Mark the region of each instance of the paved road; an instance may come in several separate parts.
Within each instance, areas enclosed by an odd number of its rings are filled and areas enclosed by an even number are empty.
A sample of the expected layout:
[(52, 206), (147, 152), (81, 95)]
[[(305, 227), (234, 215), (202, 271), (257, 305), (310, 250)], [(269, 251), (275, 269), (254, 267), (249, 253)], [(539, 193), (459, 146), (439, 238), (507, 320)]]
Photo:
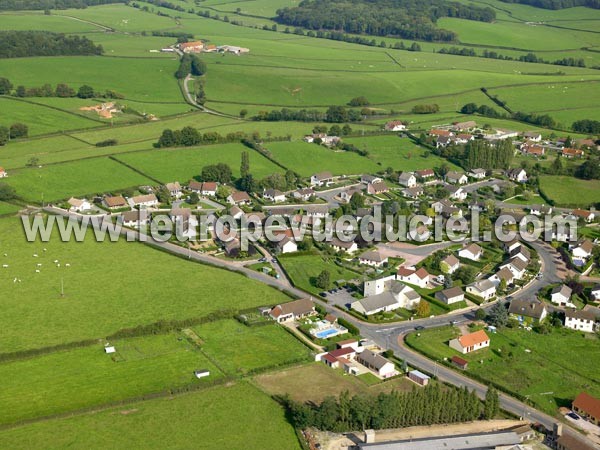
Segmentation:
[[(464, 386), (476, 391), (481, 398), (485, 397), (486, 387), (470, 378), (410, 350), (403, 343), (404, 336), (418, 325), (428, 328), (432, 328), (448, 325), (450, 320), (459, 323), (474, 320), (474, 312), (478, 307), (469, 308), (456, 313), (394, 324), (373, 324), (362, 322), (331, 305), (324, 305), (327, 311), (342, 316), (359, 328), (362, 336), (371, 340), (383, 348), (391, 348), (398, 357), (406, 360), (408, 364), (434, 374), (441, 380), (457, 386)], [(287, 279), (278, 280), (272, 277), (212, 256), (191, 252), (188, 249), (172, 243), (152, 241), (147, 244), (189, 259), (244, 274), (249, 278), (263, 283), (300, 298), (306, 297), (306, 293), (289, 285)], [(531, 296), (542, 287), (556, 281), (554, 256), (544, 244), (532, 243), (542, 261), (542, 278), (534, 281), (520, 292), (514, 295), (514, 299)], [(500, 394), (500, 401), (503, 409), (534, 422), (538, 422), (550, 429), (556, 420), (505, 394)], [(58, 208), (46, 207), (44, 211), (66, 217), (80, 219), (80, 216)], [(132, 233), (139, 237), (139, 232), (123, 228), (122, 234)], [(565, 432), (571, 432), (568, 427), (564, 427)]]
[(188, 86), (188, 82), (194, 78), (190, 74), (184, 79), (183, 84), (184, 94), (186, 99), (188, 103), (196, 107), (202, 111), (213, 115), (235, 119), (240, 121), (243, 120), (238, 117), (220, 112), (207, 108), (201, 104), (197, 103), (195, 99), (195, 95), (191, 93)]

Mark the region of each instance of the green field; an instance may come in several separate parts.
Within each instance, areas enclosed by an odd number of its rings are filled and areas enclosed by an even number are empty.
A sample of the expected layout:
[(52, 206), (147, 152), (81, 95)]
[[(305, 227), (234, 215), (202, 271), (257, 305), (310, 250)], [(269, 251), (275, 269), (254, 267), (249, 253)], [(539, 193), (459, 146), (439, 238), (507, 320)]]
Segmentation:
[(583, 180), (565, 176), (554, 176), (544, 175), (540, 177), (540, 188), (548, 198), (552, 200), (559, 206), (575, 206), (586, 207), (600, 201), (600, 180)]
[(347, 138), (343, 140), (369, 152), (368, 158), (379, 165), (381, 170), (390, 167), (398, 171), (410, 171), (438, 167), (445, 163), (454, 169), (458, 170), (457, 166), (453, 165), (443, 158), (433, 155), (421, 147), (417, 146), (407, 138), (400, 138), (394, 135), (389, 135), (385, 136), (381, 136), (357, 138)]
[(63, 199), (67, 199), (74, 196), (106, 192), (146, 184), (156, 184), (147, 178), (118, 163), (107, 158), (98, 158), (45, 166), (41, 168), (31, 168), (15, 170), (6, 181), (16, 189), (18, 195), (27, 200), (38, 202), (44, 201), (48, 202)]
[(119, 159), (141, 171), (164, 182), (176, 180), (186, 182), (194, 177), (199, 176), (204, 166), (219, 163), (227, 163), (232, 169), (234, 176), (239, 176), (239, 170), (242, 151), (249, 151), (250, 169), (255, 178), (261, 178), (273, 173), (279, 172), (283, 170), (261, 155), (254, 151), (249, 150), (240, 143), (231, 144), (214, 145), (192, 148), (154, 150), (147, 152), (139, 152), (118, 156)]
[(308, 361), (312, 359), (309, 350), (295, 338), (278, 325), (269, 325), (249, 327), (233, 319), (208, 323), (195, 328), (196, 333), (203, 340), (202, 351), (213, 360), (217, 361), (220, 368), (230, 375), (242, 375), (260, 369), (277, 367), (293, 362)]
[[(597, 336), (574, 332), (566, 329), (553, 331), (546, 336), (522, 329), (507, 329), (495, 334), (490, 334), (491, 342), (490, 348), (460, 356), (470, 362), (467, 372), (500, 385), (509, 390), (528, 397), (538, 408), (553, 416), (559, 406), (569, 406), (576, 395), (584, 389), (597, 397), (600, 393), (600, 387), (597, 382), (597, 361), (600, 356), (600, 347)], [(421, 331), (418, 337), (414, 332), (407, 337), (408, 344), (435, 359), (449, 358), (459, 353), (448, 347), (448, 341), (459, 334), (459, 330), (450, 326), (431, 330)]]
[(332, 259), (325, 258), (317, 254), (312, 255), (280, 255), (278, 259), (296, 287), (315, 294), (318, 294), (324, 290), (315, 286), (315, 280), (322, 271), (326, 270), (330, 272), (330, 281), (333, 282), (342, 279), (348, 281), (362, 276), (358, 273), (345, 269), (336, 265)]
[(0, 201), (0, 215), (16, 213), (20, 208), (18, 206), (8, 203)]
[[(0, 402), (5, 406), (0, 413), (0, 423), (4, 424), (76, 410), (179, 387), (204, 383), (222, 376), (218, 369), (193, 345), (184, 340), (180, 341), (176, 334), (119, 340), (110, 343), (118, 350), (114, 355), (105, 354), (102, 344), (1, 364), (0, 371), (5, 387), (0, 394)], [(192, 374), (196, 369), (209, 369), (211, 376), (199, 380)]]
[(91, 23), (75, 20), (69, 17), (63, 17), (55, 15), (48, 16), (39, 11), (28, 11), (26, 12), (5, 12), (0, 15), (0, 28), (4, 30), (39, 30), (66, 33), (86, 33), (103, 30), (103, 29)]
[(303, 176), (307, 176), (325, 170), (331, 171), (335, 175), (344, 175), (359, 174), (369, 172), (374, 172), (385, 169), (379, 166), (375, 163), (353, 152), (337, 151), (331, 150), (324, 146), (302, 142), (279, 142), (275, 143), (268, 143), (264, 145), (271, 153), (275, 159), (286, 167), (291, 169)]
[[(0, 270), (0, 282), (4, 288), (3, 313), (0, 318), (0, 326), (3, 330), (0, 345), (2, 353), (26, 349), (51, 346), (67, 342), (106, 336), (120, 329), (154, 322), (160, 319), (182, 319), (204, 316), (215, 311), (246, 308), (279, 303), (289, 298), (274, 289), (231, 272), (186, 261), (137, 243), (97, 243), (90, 235), (84, 242), (65, 244), (55, 237), (48, 243), (26, 243), (19, 219), (0, 219), (0, 236), (11, 236), (0, 241), (0, 254), (8, 254), (1, 260), (10, 267)], [(65, 298), (60, 297), (61, 279), (64, 284)], [(37, 263), (43, 264), (39, 273), (35, 273)], [(62, 263), (60, 268), (54, 264), (55, 259)], [(21, 279), (20, 283), (13, 283), (14, 278)]]
[(293, 429), (286, 420), (283, 409), (266, 395), (247, 383), (215, 387), (184, 395), (129, 404), (85, 415), (44, 421), (6, 430), (0, 433), (0, 446), (4, 448), (44, 448), (50, 444), (53, 448), (82, 448), (129, 449), (136, 447), (161, 450), (167, 448), (198, 448), (213, 450), (244, 448), (250, 450), (263, 449), (267, 441), (271, 447), (292, 450), (300, 448)]

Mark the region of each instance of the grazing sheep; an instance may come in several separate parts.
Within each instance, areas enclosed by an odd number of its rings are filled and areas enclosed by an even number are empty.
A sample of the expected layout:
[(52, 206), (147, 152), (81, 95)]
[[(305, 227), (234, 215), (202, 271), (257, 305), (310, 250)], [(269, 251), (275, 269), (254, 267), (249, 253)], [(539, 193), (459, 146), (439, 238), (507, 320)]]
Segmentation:
[(33, 254), (33, 257), (36, 258), (38, 257), (38, 254)]
[(8, 266), (10, 265), (5, 264), (1, 267), (6, 268), (10, 267)]
[(40, 270), (35, 269), (37, 270), (34, 272), (39, 273), (40, 273)]
[(36, 264), (37, 267), (41, 267), (42, 265), (42, 263), (40, 263)]
[(71, 264), (67, 263), (66, 262), (65, 267), (70, 267), (70, 265)]

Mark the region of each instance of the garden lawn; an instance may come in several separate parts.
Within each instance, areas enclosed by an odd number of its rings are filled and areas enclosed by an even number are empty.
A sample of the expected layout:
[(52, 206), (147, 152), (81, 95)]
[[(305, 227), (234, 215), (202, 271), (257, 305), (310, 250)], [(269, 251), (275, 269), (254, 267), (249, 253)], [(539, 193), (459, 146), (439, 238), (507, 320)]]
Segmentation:
[(46, 202), (67, 199), (73, 196), (80, 196), (105, 192), (148, 184), (155, 184), (149, 179), (139, 174), (117, 162), (106, 158), (89, 159), (45, 166), (41, 168), (28, 168), (16, 170), (5, 181), (16, 189), (18, 195), (27, 200), (38, 202)]
[(372, 161), (353, 152), (339, 151), (335, 151), (323, 146), (301, 142), (274, 142), (265, 144), (265, 146), (271, 153), (273, 158), (288, 168), (298, 173), (302, 176), (307, 177), (315, 173), (323, 171), (329, 171), (336, 175), (344, 175), (359, 174), (379, 171), (385, 169), (380, 167)]
[(573, 206), (587, 207), (594, 203), (600, 202), (600, 180), (583, 180), (567, 176), (554, 176), (544, 175), (540, 177), (540, 190), (550, 199), (554, 201), (556, 205), (568, 207)]
[[(460, 356), (470, 362), (467, 374), (472, 373), (480, 378), (497, 384), (508, 390), (530, 398), (538, 408), (551, 415), (555, 414), (558, 407), (569, 406), (578, 393), (584, 390), (595, 396), (600, 395), (600, 386), (597, 373), (597, 362), (600, 357), (600, 347), (597, 336), (575, 332), (567, 329), (553, 330), (549, 335), (543, 335), (521, 329), (505, 329), (500, 332), (489, 335), (491, 339), (491, 348)], [(435, 359), (449, 358), (459, 353), (448, 347), (448, 341), (460, 334), (457, 328), (443, 327), (431, 330), (421, 331), (418, 337), (414, 332), (407, 337), (407, 343)]]
[(162, 450), (166, 448), (201, 448), (205, 450), (240, 449), (255, 450), (264, 449), (267, 441), (269, 447), (292, 450), (300, 449), (293, 428), (286, 420), (283, 408), (270, 398), (248, 383), (228, 384), (170, 398), (134, 403), (89, 414), (34, 423), (0, 432), (0, 446), (4, 448), (66, 448), (104, 448), (128, 450), (132, 448), (141, 448)]
[[(52, 353), (38, 357), (0, 364), (0, 371), (5, 387), (0, 394), (0, 402), (5, 406), (0, 413), (0, 423), (5, 424), (113, 402), (174, 388), (202, 383), (221, 377), (221, 373), (195, 346), (173, 334), (119, 340), (109, 342), (117, 348), (117, 354), (106, 354), (101, 343), (87, 347)], [(198, 380), (192, 372), (198, 369), (209, 369), (211, 373), (209, 377)]]
[(361, 276), (360, 274), (341, 267), (335, 264), (333, 258), (326, 258), (316, 253), (311, 255), (280, 255), (278, 259), (291, 279), (295, 286), (311, 293), (318, 294), (324, 290), (315, 286), (316, 279), (323, 270), (329, 271), (331, 284), (337, 280), (343, 279), (347, 281)]
[(282, 169), (255, 151), (251, 150), (239, 143), (228, 144), (210, 145), (192, 148), (164, 149), (132, 153), (118, 156), (119, 160), (123, 161), (141, 171), (166, 183), (177, 180), (184, 183), (200, 175), (203, 167), (211, 164), (224, 163), (230, 166), (234, 175), (238, 178), (242, 151), (249, 152), (250, 171), (257, 180), (273, 173), (282, 172)]
[(395, 135), (389, 135), (385, 136), (379, 136), (356, 138), (347, 138), (343, 140), (369, 152), (368, 158), (375, 162), (380, 166), (380, 170), (391, 167), (395, 170), (408, 171), (412, 171), (429, 168), (438, 167), (445, 163), (453, 169), (458, 170), (458, 167), (443, 158), (433, 155), (425, 149), (416, 145), (407, 138), (400, 138)]
[(312, 360), (310, 350), (280, 326), (273, 324), (258, 326), (247, 326), (233, 319), (208, 323), (195, 328), (196, 332), (204, 342), (201, 347), (203, 352), (213, 360), (229, 375), (242, 375), (256, 370), (280, 366), (296, 362), (304, 362)]
[[(169, 320), (202, 317), (214, 311), (243, 309), (288, 301), (288, 297), (276, 290), (232, 272), (195, 263), (158, 251), (139, 243), (115, 242), (97, 243), (89, 233), (83, 243), (62, 243), (55, 233), (50, 242), (26, 242), (20, 220), (13, 218), (0, 219), (0, 253), (3, 265), (8, 264), (10, 268), (0, 269), (0, 283), (3, 287), (3, 294), (0, 300), (3, 312), (0, 316), (0, 353), (51, 346), (63, 343), (107, 336), (121, 329), (155, 322), (161, 319)], [(64, 284), (64, 299), (60, 296), (61, 280)], [(62, 267), (54, 265), (56, 259)], [(13, 283), (15, 277), (22, 282)]]

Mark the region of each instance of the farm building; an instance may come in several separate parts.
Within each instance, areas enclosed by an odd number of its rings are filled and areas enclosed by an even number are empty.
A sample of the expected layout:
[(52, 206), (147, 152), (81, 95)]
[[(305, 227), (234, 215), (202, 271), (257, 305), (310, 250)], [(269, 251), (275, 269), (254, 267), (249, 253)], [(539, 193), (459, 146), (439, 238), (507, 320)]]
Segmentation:
[(430, 380), (430, 377), (421, 372), (417, 370), (413, 370), (408, 373), (408, 378), (410, 379), (421, 386), (427, 386)]

